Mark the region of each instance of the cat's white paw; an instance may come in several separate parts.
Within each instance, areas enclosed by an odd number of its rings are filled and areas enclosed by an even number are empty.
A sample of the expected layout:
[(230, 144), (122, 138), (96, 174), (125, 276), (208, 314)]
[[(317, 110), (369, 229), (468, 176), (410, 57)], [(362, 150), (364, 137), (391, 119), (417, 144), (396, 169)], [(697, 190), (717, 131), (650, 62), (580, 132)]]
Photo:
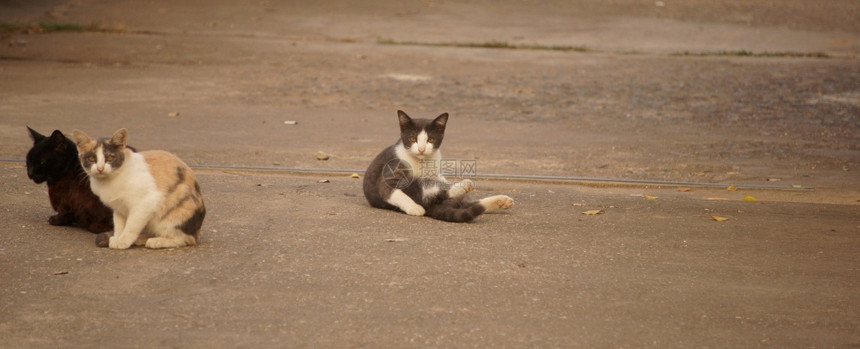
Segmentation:
[(450, 198), (457, 198), (461, 197), (470, 192), (474, 190), (475, 187), (473, 182), (469, 179), (465, 179), (456, 183), (450, 188), (448, 193)]
[(422, 216), (425, 214), (425, 210), (422, 206), (415, 204), (415, 205), (408, 208), (404, 211), (409, 215), (416, 216)]
[(486, 198), (485, 198), (480, 201), (487, 211), (491, 211), (501, 209), (507, 209), (511, 208), (514, 204), (514, 200), (510, 197), (505, 195), (498, 195)]
[(509, 209), (514, 205), (514, 201), (513, 198), (507, 196), (503, 196), (503, 197), (498, 200), (497, 199), (497, 204), (500, 209)]
[(116, 236), (111, 236), (109, 242), (109, 248), (114, 249), (128, 249), (131, 245), (130, 243), (126, 243)]
[(457, 183), (466, 193), (473, 191), (475, 188), (474, 182), (468, 179), (465, 179)]
[(153, 237), (146, 240), (145, 247), (152, 249), (170, 248), (181, 247), (187, 245), (183, 239), (173, 239), (157, 237)]

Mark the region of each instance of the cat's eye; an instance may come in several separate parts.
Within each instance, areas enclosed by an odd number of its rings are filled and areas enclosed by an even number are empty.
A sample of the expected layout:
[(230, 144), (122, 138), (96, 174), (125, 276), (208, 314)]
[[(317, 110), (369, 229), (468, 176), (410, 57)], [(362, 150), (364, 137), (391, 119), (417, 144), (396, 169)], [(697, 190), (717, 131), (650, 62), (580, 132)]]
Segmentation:
[(92, 155), (91, 155), (87, 157), (87, 161), (92, 162), (96, 162), (96, 157)]
[(112, 154), (110, 154), (106, 156), (106, 161), (108, 162), (112, 162), (114, 160), (115, 156)]
[(417, 142), (417, 141), (416, 137), (411, 137), (409, 138), (410, 142)]
[(432, 138), (428, 138), (427, 142), (430, 143), (434, 143), (435, 139), (431, 137)]

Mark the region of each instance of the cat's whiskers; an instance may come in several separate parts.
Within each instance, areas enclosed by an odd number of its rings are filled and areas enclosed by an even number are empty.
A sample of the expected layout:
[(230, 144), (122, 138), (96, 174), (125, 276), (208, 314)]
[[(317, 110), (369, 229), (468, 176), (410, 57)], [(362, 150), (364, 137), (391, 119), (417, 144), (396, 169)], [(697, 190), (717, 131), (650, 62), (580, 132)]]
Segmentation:
[(83, 184), (87, 182), (88, 182), (89, 179), (87, 173), (83, 171), (79, 173), (78, 172), (77, 178), (76, 178), (79, 184)]

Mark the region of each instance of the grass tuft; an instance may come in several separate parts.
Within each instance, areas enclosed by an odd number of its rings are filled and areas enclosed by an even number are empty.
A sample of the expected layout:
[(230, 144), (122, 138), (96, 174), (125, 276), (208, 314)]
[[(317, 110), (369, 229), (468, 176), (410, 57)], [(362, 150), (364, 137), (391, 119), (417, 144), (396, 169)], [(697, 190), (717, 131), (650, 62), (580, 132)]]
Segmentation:
[[(496, 49), (531, 50), (544, 50), (568, 52), (600, 52), (584, 46), (570, 46), (548, 45), (526, 44), (512, 44), (505, 41), (467, 42), (429, 42), (407, 41), (398, 41), (388, 38), (381, 38), (377, 40), (377, 44), (388, 45), (419, 46), (444, 47), (483, 48)], [(722, 50), (720, 51), (687, 51), (672, 53), (671, 56), (680, 56), (703, 57), (715, 56), (732, 57), (752, 57), (775, 58), (781, 57), (796, 58), (831, 58), (831, 56), (822, 52), (807, 52), (773, 51), (754, 52), (746, 50), (740, 50), (730, 51)], [(620, 54), (629, 55), (638, 55), (644, 53), (634, 50), (628, 51), (621, 51)]]
[(717, 56), (740, 57), (760, 57), (771, 58), (778, 57), (801, 58), (831, 58), (828, 54), (821, 52), (802, 52), (780, 51), (771, 51), (755, 52), (744, 50), (727, 51), (723, 50), (719, 51), (684, 51), (671, 54), (674, 56), (691, 56), (700, 57)]
[(20, 23), (0, 23), (0, 34), (7, 34), (26, 33), (30, 34), (35, 33), (79, 32), (119, 33), (127, 32), (121, 28), (104, 26), (96, 23), (86, 24), (55, 22), (41, 22), (37, 23), (24, 24)]
[(539, 45), (533, 44), (529, 45), (519, 44), (512, 44), (505, 41), (469, 42), (435, 42), (398, 41), (387, 38), (377, 40), (377, 44), (388, 45), (419, 46), (446, 47), (481, 48), (498, 49), (525, 50), (542, 50), (559, 51), (590, 52), (591, 50), (583, 46), (544, 45)]

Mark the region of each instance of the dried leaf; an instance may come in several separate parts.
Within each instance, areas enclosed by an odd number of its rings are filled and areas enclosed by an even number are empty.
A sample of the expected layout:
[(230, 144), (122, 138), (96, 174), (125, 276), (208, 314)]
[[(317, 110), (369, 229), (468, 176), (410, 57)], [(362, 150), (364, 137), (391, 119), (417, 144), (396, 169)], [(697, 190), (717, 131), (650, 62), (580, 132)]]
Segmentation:
[(728, 198), (720, 197), (708, 197), (707, 200), (712, 201), (725, 201), (729, 200)]
[(582, 212), (582, 214), (587, 215), (595, 215), (599, 214), (603, 212), (603, 210), (598, 209), (596, 210), (590, 210)]
[(172, 112), (168, 113), (168, 116), (171, 117), (176, 117), (180, 115), (180, 113), (178, 112)]
[(297, 125), (297, 121), (288, 120), (283, 122), (285, 123), (283, 124), (288, 125)]
[(647, 200), (656, 200), (658, 197), (657, 196), (645, 195), (644, 194), (644, 198)]
[(319, 151), (316, 154), (316, 159), (322, 161), (329, 160), (331, 156), (325, 152)]
[(321, 179), (323, 180), (319, 180), (318, 183), (330, 183), (330, 180), (326, 179)]
[(730, 218), (724, 217), (723, 217), (715, 215), (710, 215), (711, 218), (716, 221), (721, 222), (726, 221)]
[(756, 201), (755, 197), (751, 196), (752, 195), (748, 195), (743, 197), (743, 201), (753, 202)]
[(355, 179), (360, 178), (360, 175), (356, 173), (352, 173), (350, 176), (350, 178), (354, 178)]
[(768, 176), (767, 181), (772, 182), (777, 182), (781, 180), (780, 178), (770, 177), (769, 178)]
[(684, 188), (679, 188), (678, 191), (681, 192), (688, 192), (692, 191), (692, 189), (687, 187), (682, 187)]
[(730, 191), (736, 191), (737, 189), (738, 188), (734, 185), (731, 185), (727, 187), (727, 190)]
[(390, 238), (383, 240), (386, 242), (404, 242), (409, 240), (405, 238), (404, 238)]

